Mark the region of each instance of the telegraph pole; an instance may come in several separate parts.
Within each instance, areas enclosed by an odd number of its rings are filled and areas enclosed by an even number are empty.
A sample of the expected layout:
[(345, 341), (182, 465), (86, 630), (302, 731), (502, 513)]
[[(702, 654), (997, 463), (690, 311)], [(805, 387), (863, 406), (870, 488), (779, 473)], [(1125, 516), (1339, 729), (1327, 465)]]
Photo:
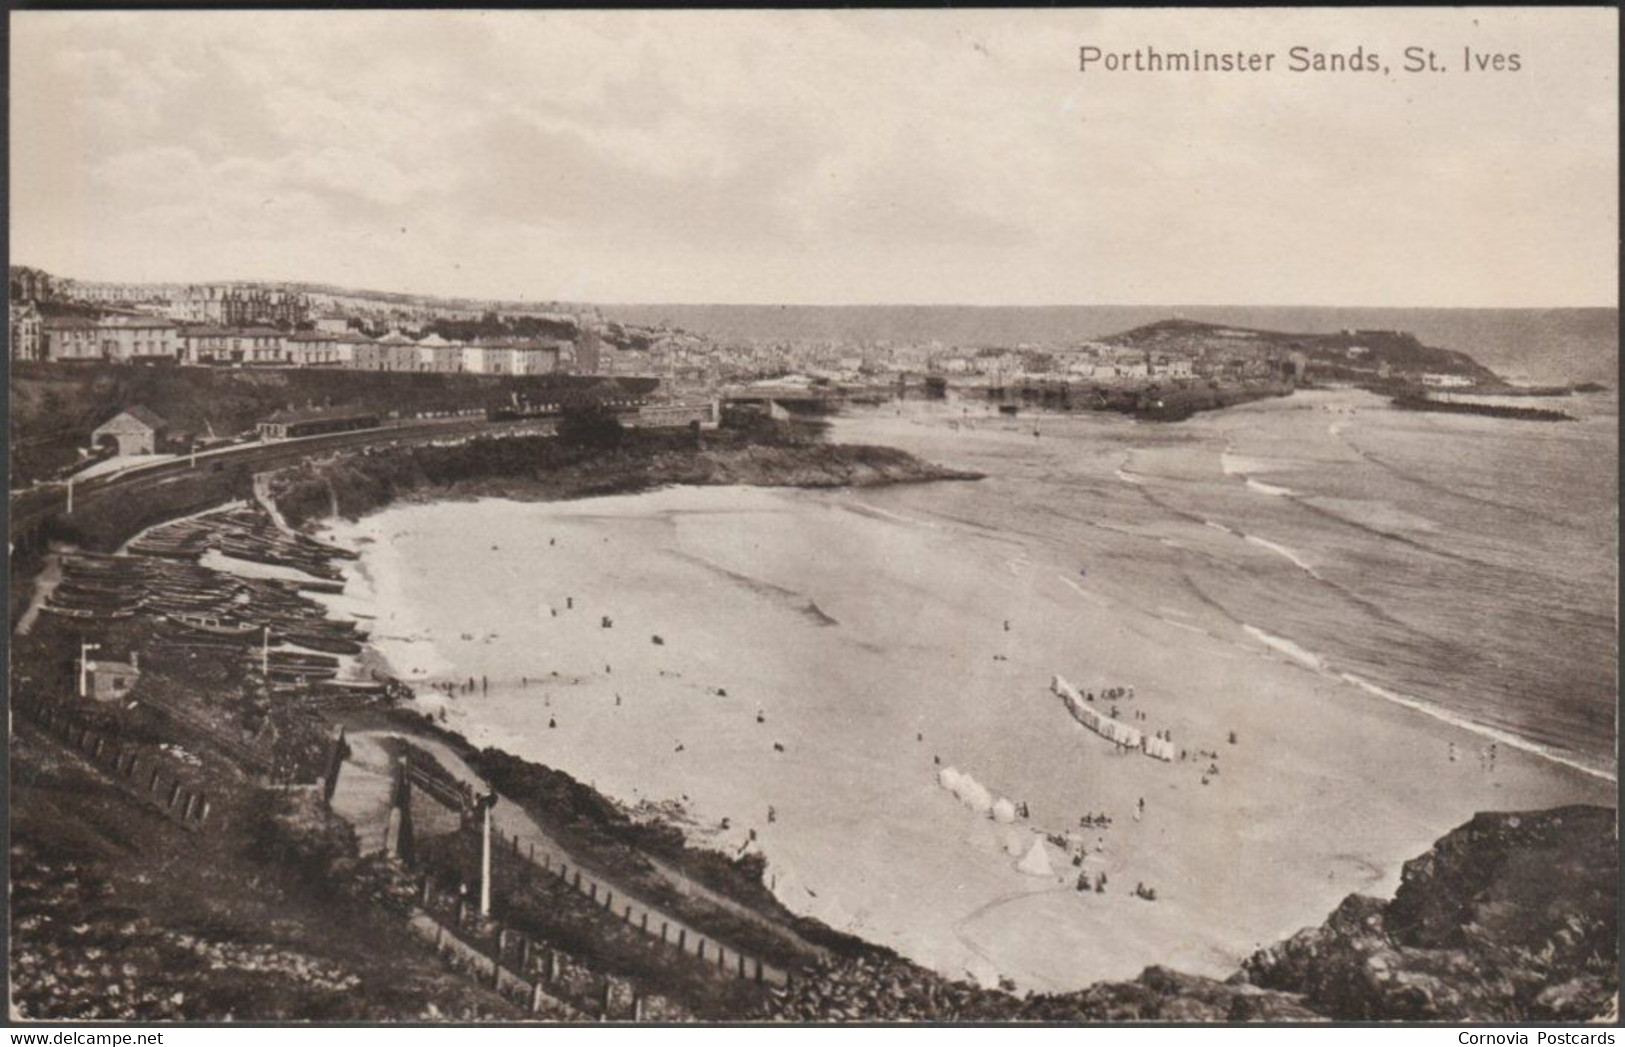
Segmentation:
[(70, 516), (73, 512), (74, 477), (70, 476), (67, 481), (66, 514)]
[(483, 810), (483, 835), (480, 904), (480, 913), (482, 918), (489, 918), (491, 906), (492, 825), (492, 817), (491, 812), (497, 798), (494, 791), (481, 797), (479, 802)]

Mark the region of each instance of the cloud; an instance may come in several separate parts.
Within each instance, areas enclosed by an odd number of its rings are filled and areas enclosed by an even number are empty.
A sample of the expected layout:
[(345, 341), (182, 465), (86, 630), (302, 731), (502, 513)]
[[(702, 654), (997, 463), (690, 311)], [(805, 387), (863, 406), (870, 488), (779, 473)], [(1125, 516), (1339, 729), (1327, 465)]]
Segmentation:
[[(12, 245), (15, 258), (89, 278), (339, 278), (382, 287), (490, 295), (583, 293), (620, 300), (1552, 304), (1612, 301), (1617, 220), (1617, 17), (1612, 11), (1348, 11), (202, 12), (19, 12), (12, 20)], [(1075, 68), (1080, 43), (1126, 48), (1367, 48), (1393, 57), (1408, 43), (1522, 50), (1526, 72), (1516, 78), (1094, 75)]]

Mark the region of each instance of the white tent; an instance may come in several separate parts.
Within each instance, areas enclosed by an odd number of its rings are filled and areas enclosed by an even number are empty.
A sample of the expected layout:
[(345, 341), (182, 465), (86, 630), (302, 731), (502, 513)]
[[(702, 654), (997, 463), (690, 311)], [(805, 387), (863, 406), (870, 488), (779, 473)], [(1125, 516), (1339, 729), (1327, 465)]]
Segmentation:
[(1025, 856), (1017, 865), (1018, 870), (1029, 875), (1047, 877), (1054, 877), (1054, 871), (1044, 841), (1040, 838), (1035, 840)]
[(993, 818), (1000, 823), (1008, 824), (1016, 821), (1017, 811), (1015, 804), (1007, 798), (1001, 797), (993, 804), (992, 811)]

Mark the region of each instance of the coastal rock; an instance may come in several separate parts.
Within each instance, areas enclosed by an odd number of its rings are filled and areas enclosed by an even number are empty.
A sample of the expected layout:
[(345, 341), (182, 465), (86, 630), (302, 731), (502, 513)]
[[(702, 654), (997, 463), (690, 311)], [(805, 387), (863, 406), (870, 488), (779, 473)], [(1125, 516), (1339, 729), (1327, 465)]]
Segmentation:
[(1391, 903), (1351, 894), (1321, 927), (1308, 929), (1247, 959), (1241, 976), (1254, 985), (1299, 994), (1318, 1011), (1347, 1020), (1571, 1021), (1592, 1019), (1607, 1010), (1617, 990), (1617, 830), (1614, 810), (1574, 806), (1533, 813), (1481, 813), (1404, 867), (1401, 885)]

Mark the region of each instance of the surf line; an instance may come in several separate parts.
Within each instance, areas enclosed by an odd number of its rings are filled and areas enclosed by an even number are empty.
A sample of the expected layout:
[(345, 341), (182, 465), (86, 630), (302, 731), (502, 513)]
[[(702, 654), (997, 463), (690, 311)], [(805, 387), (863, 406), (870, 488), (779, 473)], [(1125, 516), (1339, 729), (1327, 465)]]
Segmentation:
[(1616, 784), (1617, 778), (1604, 770), (1597, 769), (1533, 741), (1494, 727), (1467, 718), (1420, 698), (1393, 692), (1355, 674), (1333, 669), (1324, 658), (1290, 640), (1269, 633), (1250, 624), (1243, 624), (1244, 630), (1266, 646), (1288, 658), (1296, 664), (1319, 675), (1336, 678), (1369, 694), (1473, 734), (1545, 759), (1607, 782)]
[(1610, 783), (1617, 783), (1617, 776), (1587, 765), (1540, 744), (1494, 727), (1476, 722), (1433, 705), (1420, 699), (1390, 691), (1351, 673), (1343, 672), (1338, 674), (1341, 679), (1368, 693), (1464, 730), (1565, 766)]

